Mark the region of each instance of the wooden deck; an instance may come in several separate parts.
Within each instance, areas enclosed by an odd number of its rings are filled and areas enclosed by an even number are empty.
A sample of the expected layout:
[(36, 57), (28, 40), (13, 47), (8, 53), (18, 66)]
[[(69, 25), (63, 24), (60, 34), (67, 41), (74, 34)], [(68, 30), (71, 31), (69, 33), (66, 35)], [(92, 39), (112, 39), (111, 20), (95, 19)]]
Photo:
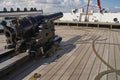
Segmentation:
[[(110, 70), (110, 68), (105, 65), (95, 54), (92, 48), (92, 42), (95, 37), (100, 37), (98, 42), (97, 40), (95, 46), (95, 47), (99, 55), (114, 68), (119, 70), (120, 68), (120, 31), (119, 29), (109, 30), (111, 29), (95, 28), (71, 28), (60, 26), (62, 27), (56, 27), (56, 34), (63, 37), (62, 43), (61, 44), (61, 48), (55, 53), (58, 54), (59, 54), (56, 60), (52, 62), (43, 64), (42, 65), (38, 67), (30, 73), (25, 76), (23, 80), (34, 80), (33, 76), (34, 76), (35, 73), (41, 74), (41, 77), (38, 77), (38, 80), (94, 80), (96, 76), (100, 75), (101, 73), (107, 70)], [(99, 80), (120, 80), (120, 76), (118, 75), (116, 75), (120, 73), (116, 73), (115, 72), (107, 74), (106, 74)], [(4, 36), (0, 36), (0, 40), (1, 48), (2, 51), (2, 46), (4, 46), (5, 45)], [(19, 73), (23, 75), (25, 73)], [(19, 75), (15, 76), (16, 77)], [(18, 79), (20, 78), (15, 78)]]
[[(6, 44), (5, 36), (1, 34), (0, 35), (0, 52), (2, 52), (3, 52)], [(2, 53), (0, 53), (0, 54), (1, 54)]]
[[(94, 80), (97, 75), (104, 71), (109, 70), (111, 69), (105, 65), (94, 53), (92, 47), (92, 40), (94, 37), (95, 36), (100, 36), (99, 41), (96, 42), (95, 47), (99, 55), (114, 68), (116, 69), (120, 69), (120, 30), (114, 30), (98, 28), (93, 28), (89, 29), (85, 28), (80, 28), (78, 29), (74, 28), (57, 27), (56, 29), (56, 33), (61, 36), (63, 37), (63, 41), (61, 44), (61, 49), (56, 53), (60, 53), (63, 54), (61, 57), (54, 61), (49, 64), (46, 64), (42, 65), (36, 69), (31, 73), (27, 75), (24, 79), (25, 80), (32, 80), (35, 73), (41, 74), (40, 80)], [(110, 73), (103, 76), (100, 80), (120, 80), (120, 76), (113, 72), (114, 73)]]

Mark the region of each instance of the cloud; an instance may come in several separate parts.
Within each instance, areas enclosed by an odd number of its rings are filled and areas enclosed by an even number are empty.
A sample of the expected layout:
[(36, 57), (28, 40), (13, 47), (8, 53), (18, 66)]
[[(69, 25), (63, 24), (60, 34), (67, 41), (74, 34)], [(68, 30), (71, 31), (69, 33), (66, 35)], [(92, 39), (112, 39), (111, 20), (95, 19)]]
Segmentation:
[(0, 0), (0, 4), (1, 3), (5, 1), (7, 0)]
[(80, 0), (0, 0), (1, 6), (0, 4), (0, 8), (2, 11), (5, 6), (8, 10), (11, 8), (11, 7), (15, 9), (15, 11), (17, 7), (21, 8), (22, 9), (25, 7), (29, 8), (28, 9), (32, 7), (36, 7), (37, 9), (41, 9), (41, 8), (45, 11), (49, 12), (54, 11), (63, 11), (61, 10), (66, 11), (70, 11), (70, 6), (69, 1), (71, 1), (72, 7), (73, 8), (75, 8), (75, 6), (79, 6), (78, 2), (79, 4), (80, 2)]
[(35, 0), (36, 3), (42, 3), (55, 4), (60, 4), (65, 1), (63, 0)]
[(78, 0), (74, 0), (77, 5), (80, 1)]
[(120, 6), (115, 6), (114, 8), (116, 9), (120, 9)]
[(61, 4), (62, 1), (63, 3), (63, 0), (47, 0), (48, 3), (60, 4)]
[[(29, 8), (28, 9), (32, 7), (36, 7), (37, 9), (41, 9), (41, 7), (44, 11), (45, 13), (45, 11), (49, 12), (64, 11), (71, 11), (70, 5), (72, 5), (72, 8), (79, 8), (81, 5), (81, 0), (4, 0), (0, 0), (1, 6), (0, 4), (0, 8), (2, 11), (4, 6), (5, 7), (9, 10), (11, 7), (15, 9), (15, 11), (17, 7), (21, 8), (22, 9), (25, 7)], [(70, 1), (71, 3), (68, 2)]]
[(39, 3), (46, 3), (48, 1), (44, 0), (37, 0), (34, 2)]

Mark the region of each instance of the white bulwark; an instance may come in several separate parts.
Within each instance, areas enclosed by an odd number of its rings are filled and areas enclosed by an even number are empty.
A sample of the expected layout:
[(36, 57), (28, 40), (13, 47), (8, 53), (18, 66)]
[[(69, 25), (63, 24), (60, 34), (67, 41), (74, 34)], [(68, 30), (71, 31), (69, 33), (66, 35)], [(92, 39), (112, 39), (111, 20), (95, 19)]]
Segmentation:
[[(106, 22), (119, 23), (120, 21), (120, 13), (93, 13), (91, 10), (90, 14), (89, 12), (87, 18), (89, 22)], [(79, 22), (85, 21), (85, 18), (86, 14), (84, 13), (64, 13), (63, 17), (59, 20), (66, 21), (81, 21)]]

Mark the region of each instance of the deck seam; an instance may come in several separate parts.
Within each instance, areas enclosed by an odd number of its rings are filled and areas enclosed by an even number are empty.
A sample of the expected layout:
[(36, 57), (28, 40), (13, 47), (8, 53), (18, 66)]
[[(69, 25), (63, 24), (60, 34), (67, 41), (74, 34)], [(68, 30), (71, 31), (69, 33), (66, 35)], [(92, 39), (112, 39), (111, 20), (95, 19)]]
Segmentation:
[[(92, 80), (90, 79), (90, 75), (91, 75), (94, 66), (95, 66), (95, 62), (99, 62), (99, 66), (101, 61), (99, 59), (97, 56), (95, 57), (94, 62), (92, 67), (89, 76), (87, 80)], [(103, 52), (104, 51), (104, 48), (103, 48), (105, 46), (105, 44), (99, 44), (98, 50), (97, 50), (99, 54), (99, 55), (102, 55), (103, 56), (103, 53), (101, 54), (101, 52)], [(99, 32), (103, 33), (100, 35), (105, 34), (105, 33), (103, 29), (102, 31)], [(104, 39), (101, 35), (102, 39)], [(99, 72), (99, 69), (98, 69), (98, 72)], [(102, 49), (101, 48), (102, 48)], [(102, 50), (102, 51), (101, 51)]]
[[(81, 73), (81, 75), (79, 75), (79, 79), (80, 79), (82, 74), (86, 67), (88, 62), (89, 62), (91, 56), (93, 56), (93, 54), (91, 54), (91, 55), (88, 60)], [(96, 28), (96, 30), (93, 34), (93, 35), (96, 34), (99, 29)], [(92, 53), (92, 49), (91, 48), (91, 53)], [(96, 57), (95, 54), (94, 57)]]

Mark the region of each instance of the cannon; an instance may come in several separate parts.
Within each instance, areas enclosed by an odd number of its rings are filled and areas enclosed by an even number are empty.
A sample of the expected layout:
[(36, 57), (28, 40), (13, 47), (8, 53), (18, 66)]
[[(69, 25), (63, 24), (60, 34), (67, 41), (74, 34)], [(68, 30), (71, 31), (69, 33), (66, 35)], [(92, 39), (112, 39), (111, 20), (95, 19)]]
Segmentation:
[(63, 38), (57, 35), (55, 35), (54, 20), (61, 18), (63, 15), (63, 13), (61, 12), (58, 13), (51, 14), (47, 15), (45, 15), (41, 14), (43, 15), (28, 16), (21, 18), (16, 18), (5, 21), (7, 20), (3, 20), (1, 23), (1, 24), (4, 28), (4, 35), (6, 36), (6, 40), (7, 44), (5, 47), (6, 49), (10, 49), (12, 48), (18, 53), (24, 52), (28, 52), (29, 56), (31, 57), (35, 56), (34, 57), (39, 55), (46, 56), (51, 56), (57, 48), (59, 45), (62, 39)]

